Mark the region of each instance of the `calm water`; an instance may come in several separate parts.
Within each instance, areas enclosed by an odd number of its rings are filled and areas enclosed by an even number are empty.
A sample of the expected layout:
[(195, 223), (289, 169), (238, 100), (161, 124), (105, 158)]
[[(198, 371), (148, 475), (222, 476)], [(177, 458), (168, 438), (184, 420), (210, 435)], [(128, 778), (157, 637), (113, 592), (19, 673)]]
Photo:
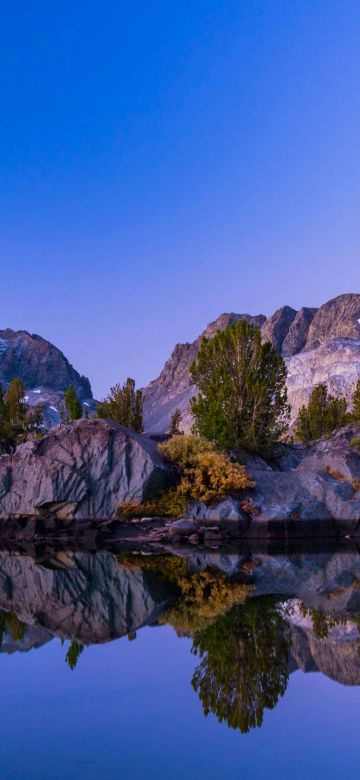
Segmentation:
[(184, 558), (121, 555), (109, 552), (55, 552), (44, 555), (0, 552), (2, 652), (0, 656), (1, 694), (1, 778), (203, 778), (358, 778), (360, 774), (359, 724), (360, 720), (360, 556), (350, 548), (341, 552), (301, 553), (285, 556), (247, 551), (224, 554), (185, 554)]

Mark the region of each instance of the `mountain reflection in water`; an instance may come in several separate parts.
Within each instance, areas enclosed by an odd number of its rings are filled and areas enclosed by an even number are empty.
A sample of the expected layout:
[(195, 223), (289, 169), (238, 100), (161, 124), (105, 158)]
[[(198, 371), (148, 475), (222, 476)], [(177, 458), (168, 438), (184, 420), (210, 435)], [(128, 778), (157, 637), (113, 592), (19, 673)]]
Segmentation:
[(180, 555), (148, 555), (115, 552), (53, 551), (46, 555), (0, 552), (0, 636), (2, 653), (11, 653), (40, 647), (54, 637), (70, 642), (64, 649), (64, 658), (71, 670), (75, 670), (87, 645), (107, 642), (126, 635), (132, 641), (144, 626), (171, 625), (179, 637), (190, 637), (197, 664), (190, 682), (201, 702), (204, 714), (213, 713), (219, 721), (244, 733), (262, 725), (264, 712), (273, 709), (286, 691), (290, 674), (297, 669), (320, 672), (345, 685), (360, 685), (360, 556), (354, 551), (273, 555), (248, 551), (202, 553), (190, 550)]

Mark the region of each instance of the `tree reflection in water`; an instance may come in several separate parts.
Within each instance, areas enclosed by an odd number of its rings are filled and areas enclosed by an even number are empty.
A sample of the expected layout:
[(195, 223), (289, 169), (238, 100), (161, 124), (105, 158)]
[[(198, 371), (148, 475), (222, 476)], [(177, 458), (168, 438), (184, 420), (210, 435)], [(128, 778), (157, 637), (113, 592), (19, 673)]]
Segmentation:
[(251, 599), (244, 605), (235, 606), (230, 612), (221, 616), (213, 623), (193, 636), (192, 652), (202, 659), (195, 671), (192, 680), (192, 686), (199, 696), (206, 716), (211, 712), (216, 715), (219, 722), (225, 721), (228, 726), (246, 733), (252, 728), (262, 726), (264, 710), (274, 708), (278, 700), (286, 691), (288, 680), (288, 658), (290, 646), (290, 634), (288, 625), (274, 598), (267, 597), (259, 599)]

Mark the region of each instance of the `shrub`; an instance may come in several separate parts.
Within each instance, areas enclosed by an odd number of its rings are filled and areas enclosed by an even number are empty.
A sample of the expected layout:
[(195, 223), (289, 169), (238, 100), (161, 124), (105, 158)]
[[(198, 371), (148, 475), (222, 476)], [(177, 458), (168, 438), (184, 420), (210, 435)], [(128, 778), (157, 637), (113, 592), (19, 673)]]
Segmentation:
[(232, 463), (224, 454), (216, 452), (208, 452), (199, 454), (193, 467), (187, 469), (186, 474), (183, 476), (178, 489), (180, 494), (192, 499), (209, 502), (222, 500), (228, 493), (237, 493), (247, 488), (253, 487), (254, 483), (248, 476), (243, 466), (236, 463)]
[(139, 517), (170, 517), (174, 518), (182, 515), (186, 509), (186, 499), (180, 494), (176, 488), (172, 488), (156, 498), (144, 502), (128, 501), (119, 503), (117, 509), (117, 517), (123, 519), (131, 519)]
[(178, 493), (186, 498), (208, 502), (221, 500), (230, 492), (238, 492), (254, 486), (253, 481), (247, 475), (244, 467), (237, 463), (232, 463), (227, 455), (218, 451), (212, 443), (203, 438), (192, 435), (179, 435), (174, 437), (167, 443), (160, 445), (160, 450), (171, 463), (177, 467), (181, 475), (180, 483), (177, 489)]
[(123, 502), (117, 506), (117, 517), (122, 518), (130, 518), (145, 516), (180, 517), (184, 512), (189, 499), (207, 502), (221, 501), (228, 493), (236, 493), (254, 486), (254, 482), (250, 478), (241, 464), (231, 462), (227, 455), (216, 450), (213, 444), (197, 436), (178, 434), (167, 442), (159, 446), (159, 450), (178, 471), (179, 484), (154, 499), (142, 503), (132, 502)]
[(168, 461), (177, 467), (181, 473), (194, 466), (199, 455), (216, 451), (214, 445), (205, 439), (194, 435), (183, 435), (179, 434), (174, 436), (167, 442), (159, 445), (159, 449)]

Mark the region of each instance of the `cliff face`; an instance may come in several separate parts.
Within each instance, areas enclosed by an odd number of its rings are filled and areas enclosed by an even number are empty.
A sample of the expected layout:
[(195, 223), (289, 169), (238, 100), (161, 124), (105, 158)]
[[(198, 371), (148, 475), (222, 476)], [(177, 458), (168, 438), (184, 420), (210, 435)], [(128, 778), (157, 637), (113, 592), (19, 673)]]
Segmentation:
[(37, 335), (32, 335), (25, 331), (14, 331), (9, 329), (0, 331), (0, 381), (6, 384), (10, 382), (12, 378), (16, 377), (22, 380), (26, 389), (30, 390), (41, 387), (64, 393), (69, 384), (73, 384), (80, 399), (87, 399), (92, 398), (90, 382), (86, 377), (80, 375), (69, 362), (61, 351), (48, 341)]
[(288, 371), (288, 394), (294, 420), (300, 406), (307, 401), (314, 387), (321, 382), (326, 383), (333, 395), (344, 395), (350, 403), (356, 379), (360, 376), (360, 295), (350, 294), (333, 299), (318, 309), (304, 307), (297, 311), (287, 306), (282, 307), (267, 319), (262, 315), (223, 314), (206, 328), (202, 335), (191, 343), (177, 345), (158, 378), (149, 384), (144, 390), (144, 412), (145, 428), (148, 432), (165, 433), (168, 429), (171, 416), (178, 407), (182, 412), (184, 430), (189, 429), (192, 423), (188, 400), (196, 393), (196, 387), (192, 384), (189, 369), (198, 352), (202, 336), (211, 338), (218, 329), (223, 329), (228, 324), (243, 318), (261, 327), (263, 340), (269, 340), (286, 360)]

